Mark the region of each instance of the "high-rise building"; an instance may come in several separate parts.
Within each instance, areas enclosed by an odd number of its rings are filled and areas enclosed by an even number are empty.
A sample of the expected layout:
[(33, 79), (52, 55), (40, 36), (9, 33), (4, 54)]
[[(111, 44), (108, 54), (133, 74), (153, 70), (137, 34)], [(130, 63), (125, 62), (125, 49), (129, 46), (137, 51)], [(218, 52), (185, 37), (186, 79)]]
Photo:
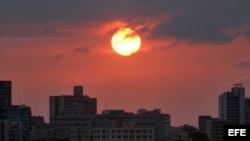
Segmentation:
[(75, 86), (73, 90), (74, 91), (73, 95), (68, 95), (54, 96), (50, 96), (50, 119), (56, 116), (67, 115), (87, 115), (96, 114), (97, 112), (97, 99), (95, 98), (90, 98), (89, 96), (83, 95), (83, 87), (81, 86)]
[[(0, 140), (16, 140), (20, 141), (24, 140), (27, 141), (31, 140), (31, 113), (31, 109), (29, 106), (23, 105), (12, 105), (12, 98), (11, 100), (12, 94), (12, 82), (10, 81), (0, 81), (0, 119), (1, 123), (0, 132)], [(4, 130), (8, 131), (9, 132), (5, 132)]]
[(12, 93), (11, 88), (11, 81), (0, 81), (0, 103), (1, 107), (3, 106), (7, 107), (11, 106), (11, 93), (12, 95), (11, 91)]
[(220, 95), (219, 98), (219, 118), (213, 118), (210, 116), (199, 116), (199, 128), (200, 132), (206, 133), (211, 141), (223, 141), (223, 133), (224, 125), (231, 125), (250, 124), (250, 100), (249, 98), (245, 98), (245, 87), (241, 84), (235, 84), (231, 89), (231, 91), (227, 91)]
[(0, 119), (7, 119), (8, 117), (8, 107), (12, 106), (11, 105), (12, 90), (11, 87), (11, 81), (0, 81)]
[(219, 96), (219, 118), (223, 120), (227, 120), (232, 122), (234, 124), (245, 124), (245, 114), (244, 110), (245, 102), (245, 89), (242, 84), (235, 84), (231, 89), (231, 91), (224, 92), (223, 94)]

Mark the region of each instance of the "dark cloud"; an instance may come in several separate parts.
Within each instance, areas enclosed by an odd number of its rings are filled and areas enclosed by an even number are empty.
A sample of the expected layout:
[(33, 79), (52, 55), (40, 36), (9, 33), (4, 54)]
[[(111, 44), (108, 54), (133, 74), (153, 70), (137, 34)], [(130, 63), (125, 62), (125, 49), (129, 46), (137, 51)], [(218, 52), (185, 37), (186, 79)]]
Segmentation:
[(239, 67), (246, 68), (250, 68), (250, 59), (243, 59), (245, 60), (240, 60), (236, 65)]
[(114, 1), (110, 0), (101, 1), (97, 0), (73, 1), (63, 0), (52, 0), (54, 1), (47, 0), (39, 1), (27, 0), (22, 1), (17, 1), (13, 2), (7, 1), (0, 1), (0, 23), (11, 23), (15, 22), (22, 23), (37, 23), (58, 22), (62, 22), (69, 23), (79, 21), (89, 21), (110, 20), (116, 18), (126, 18), (131, 19), (136, 16), (148, 16), (156, 14), (164, 10), (165, 6), (164, 5), (167, 5), (167, 2), (161, 0), (159, 1), (160, 5), (151, 0), (137, 1), (129, 0), (131, 1), (118, 0)]
[(231, 38), (225, 35), (217, 29), (217, 30), (212, 27), (201, 25), (203, 24), (199, 25), (198, 26), (190, 22), (190, 25), (186, 24), (181, 21), (176, 20), (169, 23), (163, 23), (159, 25), (155, 28), (153, 32), (152, 37), (173, 37), (173, 36), (179, 39), (190, 39), (191, 41), (198, 42), (204, 41), (211, 42), (215, 42), (219, 43), (228, 42), (232, 39)]
[(188, 39), (192, 41), (199, 42), (201, 41), (219, 43), (223, 43), (231, 41), (235, 36), (230, 36), (223, 34), (222, 29), (231, 28), (236, 28), (250, 23), (250, 14), (248, 14), (250, 10), (247, 5), (249, 5), (250, 1), (234, 1), (231, 0), (227, 1), (197, 1), (191, 4), (191, 0), (186, 6), (182, 5), (183, 9), (174, 14), (171, 21), (162, 23), (157, 26), (154, 31), (152, 35), (154, 37), (169, 36), (173, 36), (179, 39)]
[(53, 28), (52, 28), (46, 27), (48, 28), (44, 28), (43, 31), (45, 33), (49, 33), (47, 34), (54, 33), (55, 32)]
[[(178, 39), (183, 39), (195, 42), (204, 42), (223, 43), (230, 42), (235, 36), (223, 34), (222, 30), (228, 28), (238, 28), (242, 26), (250, 24), (250, 1), (221, 0), (219, 1), (208, 1), (192, 0), (188, 1), (164, 0), (158, 0), (157, 2), (150, 0), (105, 0), (100, 1), (98, 0), (73, 1), (63, 0), (46, 0), (40, 1), (25, 0), (21, 1), (0, 1), (0, 23), (5, 24), (15, 24), (19, 23), (34, 24), (62, 23), (67, 24), (73, 24), (79, 22), (100, 22), (112, 20), (119, 18), (129, 21), (134, 21), (138, 17), (142, 17), (150, 19), (150, 18), (162, 16), (158, 21), (151, 21), (159, 23), (152, 31), (151, 37), (174, 37)], [(171, 20), (165, 20), (165, 15), (171, 15)], [(147, 27), (140, 29), (144, 32), (148, 31)], [(50, 32), (50, 30), (43, 30), (46, 32)]]
[(245, 33), (246, 36), (250, 36), (250, 29), (248, 29)]
[(53, 28), (49, 27), (43, 28), (44, 27), (40, 27), (36, 25), (37, 26), (29, 27), (21, 26), (17, 28), (13, 26), (11, 28), (11, 26), (7, 28), (3, 27), (5, 26), (0, 27), (0, 37), (28, 37), (33, 36), (31, 37), (38, 36), (55, 36), (62, 35), (62, 33), (60, 33)]
[(45, 27), (47, 28), (43, 28), (42, 31), (42, 35), (49, 36), (58, 36), (63, 34), (59, 32), (54, 28), (50, 27)]

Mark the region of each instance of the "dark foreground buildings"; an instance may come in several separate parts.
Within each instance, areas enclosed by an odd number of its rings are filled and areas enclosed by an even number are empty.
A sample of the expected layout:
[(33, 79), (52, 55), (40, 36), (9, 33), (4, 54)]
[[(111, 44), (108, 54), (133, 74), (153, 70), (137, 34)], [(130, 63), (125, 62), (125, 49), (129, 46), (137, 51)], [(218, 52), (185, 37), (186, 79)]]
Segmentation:
[(29, 106), (23, 105), (12, 105), (11, 101), (12, 93), (12, 82), (10, 81), (0, 81), (0, 141), (27, 141), (31, 140), (31, 109)]
[(207, 115), (199, 116), (199, 130), (204, 133), (206, 133), (211, 141), (224, 141), (223, 134), (224, 136), (224, 125), (250, 125), (250, 99), (245, 97), (245, 87), (241, 84), (235, 84), (231, 89), (231, 91), (227, 91), (221, 94), (218, 99), (219, 103), (219, 117), (217, 118), (212, 118), (211, 116)]
[[(176, 127), (172, 127), (170, 123), (170, 114), (161, 113), (161, 109), (154, 109), (152, 110), (140, 109), (135, 113), (126, 111), (122, 109), (103, 110), (99, 115), (97, 112), (97, 98), (92, 98), (84, 94), (83, 90), (83, 86), (73, 86), (73, 94), (68, 94), (57, 96), (49, 96), (49, 111), (50, 115), (49, 120), (49, 124), (46, 124), (43, 117), (39, 116), (32, 116), (30, 107), (25, 105), (13, 105), (11, 102), (12, 89), (11, 91), (11, 81), (0, 81), (0, 141), (83, 141), (192, 141), (192, 139), (196, 141), (202, 137), (207, 140), (206, 136), (211, 141), (223, 141), (223, 129), (224, 125), (250, 125), (250, 98), (245, 98), (245, 87), (241, 84), (235, 84), (230, 91), (223, 92), (218, 98), (219, 108), (219, 118), (214, 118), (209, 115), (205, 115), (199, 116), (199, 133), (192, 126)], [(193, 131), (185, 131), (190, 128)]]
[(148, 111), (144, 109), (140, 109), (136, 114), (132, 113), (125, 112), (124, 110), (104, 110), (101, 114), (97, 114), (97, 98), (91, 98), (83, 94), (83, 86), (75, 86), (73, 90), (73, 95), (69, 95), (53, 96), (50, 97), (50, 122), (51, 128), (55, 134), (61, 137), (75, 141), (121, 141), (125, 140), (130, 141), (130, 140), (137, 141), (165, 141), (166, 135), (165, 137), (166, 128), (170, 128), (170, 114), (162, 114), (160, 109), (156, 109), (152, 111)]

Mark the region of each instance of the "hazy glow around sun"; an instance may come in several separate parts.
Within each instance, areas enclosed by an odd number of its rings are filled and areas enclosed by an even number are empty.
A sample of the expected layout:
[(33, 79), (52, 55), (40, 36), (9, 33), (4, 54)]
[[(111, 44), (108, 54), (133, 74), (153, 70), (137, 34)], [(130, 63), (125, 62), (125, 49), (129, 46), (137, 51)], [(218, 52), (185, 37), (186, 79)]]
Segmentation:
[(141, 39), (139, 35), (133, 30), (130, 28), (121, 28), (123, 29), (119, 29), (112, 37), (112, 38), (111, 42), (113, 50), (117, 53), (123, 56), (129, 56), (135, 53), (140, 49), (141, 43)]

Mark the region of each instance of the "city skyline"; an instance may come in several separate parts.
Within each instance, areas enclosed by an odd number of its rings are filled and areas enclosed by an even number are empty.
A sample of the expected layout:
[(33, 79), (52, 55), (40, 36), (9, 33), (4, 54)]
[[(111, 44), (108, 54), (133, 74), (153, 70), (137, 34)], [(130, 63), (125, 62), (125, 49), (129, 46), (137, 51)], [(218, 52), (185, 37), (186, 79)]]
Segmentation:
[[(187, 124), (198, 126), (198, 115), (210, 115), (218, 118), (218, 96), (225, 91), (229, 90), (234, 83), (243, 83), (246, 90), (246, 97), (250, 97), (250, 76), (249, 72), (250, 68), (250, 16), (249, 1), (243, 1), (223, 0), (218, 2), (208, 1), (204, 2), (195, 0), (186, 2), (168, 0), (155, 2), (150, 0), (138, 1), (123, 1), (119, 0), (93, 1), (70, 2), (66, 0), (52, 1), (47, 0), (35, 2), (29, 0), (12, 2), (5, 1), (0, 2), (0, 80), (12, 80), (12, 104), (25, 104), (31, 107), (33, 115), (43, 115), (48, 122), (49, 112), (49, 96), (53, 95), (72, 94), (72, 85), (83, 85), (85, 95), (98, 98), (98, 114), (104, 109), (122, 109), (133, 112), (141, 108), (150, 109), (161, 108), (162, 112), (171, 114), (171, 125), (176, 126)], [(140, 51), (130, 56), (120, 56), (112, 50), (111, 37), (119, 28), (128, 27), (136, 31), (141, 38)]]
[[(80, 102), (82, 98), (79, 97), (83, 97), (83, 99), (93, 99), (95, 102), (92, 104), (98, 105), (98, 98), (94, 97), (90, 98), (84, 91), (84, 86), (82, 85), (74, 85), (71, 89), (72, 92), (67, 94), (65, 93), (57, 95), (51, 95), (47, 98), (51, 100), (51, 98), (55, 100), (56, 97), (72, 97), (74, 100), (78, 100), (75, 98), (79, 98)], [(105, 111), (110, 110), (123, 110), (127, 112), (136, 113), (139, 111), (137, 110), (158, 110), (162, 111), (162, 108), (160, 107), (148, 109), (142, 106), (137, 109), (133, 111), (127, 111), (127, 109), (121, 108), (112, 107), (107, 109), (103, 109), (99, 108), (98, 106), (96, 107), (95, 108), (96, 114), (101, 114)], [(222, 92), (221, 93), (219, 96), (218, 94), (217, 100), (220, 101), (220, 97), (224, 94), (231, 93), (233, 94), (234, 92), (234, 88), (238, 89), (236, 88), (239, 88), (237, 87), (244, 88), (244, 92), (241, 94), (244, 94), (242, 98), (248, 98), (245, 92), (245, 86), (242, 84), (244, 83), (236, 83), (232, 85), (231, 90), (229, 90), (229, 89)], [(191, 124), (189, 121), (185, 123), (181, 123), (180, 125), (173, 125), (171, 121), (175, 120), (171, 117), (171, 113), (163, 111), (165, 112), (162, 113), (169, 114), (170, 116), (170, 125), (174, 127), (186, 125), (196, 126), (194, 127), (198, 128), (199, 121), (197, 120), (196, 122), (198, 123)], [(32, 116), (40, 116), (45, 117), (45, 121), (46, 123), (50, 123), (49, 119), (51, 115), (48, 108), (48, 117), (45, 116), (36, 111), (36, 113), (31, 112), (32, 114)], [(220, 116), (219, 113), (216, 115), (204, 114), (198, 115), (195, 117), (199, 118), (199, 116), (203, 116), (218, 117)], [(13, 87), (11, 86), (13, 82), (10, 80), (0, 80), (0, 81), (5, 82), (10, 82), (10, 86), (9, 86), (12, 92)], [(85, 114), (88, 112), (88, 108), (83, 105), (80, 105), (84, 107), (80, 108), (79, 106), (79, 110), (82, 109), (86, 109), (81, 111), (85, 112), (83, 111), (87, 112)], [(31, 106), (23, 103), (19, 103), (16, 105)], [(219, 112), (220, 105), (218, 103), (218, 106), (216, 110)], [(12, 100), (8, 101), (11, 102), (12, 105), (15, 106), (15, 104), (13, 104)], [(31, 111), (33, 111), (35, 110), (31, 107)], [(52, 103), (50, 102), (47, 104), (49, 105)], [(101, 109), (100, 111), (97, 111), (97, 109)], [(14, 93), (12, 93), (11, 98), (13, 94)], [(64, 98), (61, 100), (66, 99)]]
[[(186, 139), (191, 138), (196, 138), (190, 134), (194, 134), (203, 136), (203, 139), (208, 139), (215, 141), (219, 141), (223, 140), (225, 133), (225, 125), (230, 126), (237, 125), (246, 127), (250, 122), (249, 110), (250, 108), (250, 98), (245, 96), (245, 88), (241, 82), (233, 85), (230, 90), (224, 92), (218, 96), (219, 106), (219, 117), (213, 117), (210, 115), (198, 115), (198, 123), (199, 127), (195, 127), (186, 123), (178, 127), (171, 125), (171, 114), (167, 113), (162, 113), (160, 109), (156, 109), (150, 110), (142, 108), (137, 110), (137, 112), (128, 112), (123, 109), (104, 109), (101, 113), (97, 113), (97, 99), (84, 94), (83, 86), (78, 85), (73, 87), (73, 94), (69, 95), (49, 96), (49, 123), (44, 123), (44, 117), (40, 115), (38, 116), (32, 114), (31, 107), (24, 104), (20, 105), (13, 105), (11, 100), (12, 94), (12, 81), (8, 80), (0, 80), (0, 108), (1, 140), (6, 140), (10, 138), (21, 140), (35, 140), (52, 138), (54, 139), (59, 138), (72, 141), (79, 140), (91, 140), (96, 139), (109, 141), (110, 139), (121, 140), (124, 138), (130, 139), (163, 141), (180, 138)], [(138, 133), (146, 133), (142, 135)]]

